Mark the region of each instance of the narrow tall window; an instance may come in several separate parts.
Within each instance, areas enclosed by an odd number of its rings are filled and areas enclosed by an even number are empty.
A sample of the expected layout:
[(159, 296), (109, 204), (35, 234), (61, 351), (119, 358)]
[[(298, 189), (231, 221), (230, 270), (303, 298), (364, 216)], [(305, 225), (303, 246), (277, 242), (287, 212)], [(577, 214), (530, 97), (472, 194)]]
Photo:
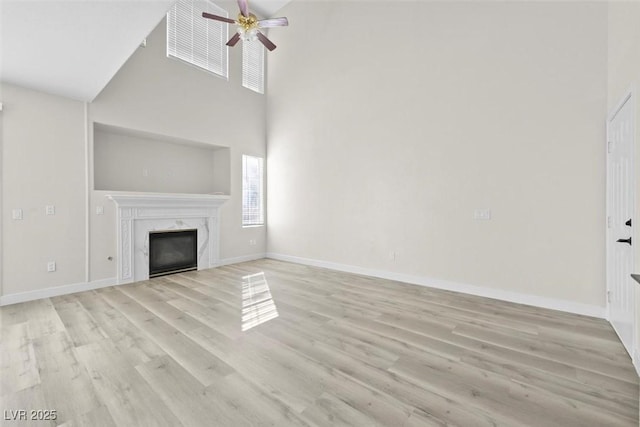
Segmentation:
[(242, 226), (249, 226), (264, 225), (263, 179), (263, 159), (258, 157), (243, 155), (243, 164), (242, 211)]
[(178, 0), (169, 11), (167, 17), (167, 56), (176, 58), (228, 79), (228, 49), (225, 44), (228, 37), (228, 24), (208, 19), (202, 18), (202, 11), (228, 18), (228, 12), (207, 0)]
[(257, 40), (251, 41), (244, 41), (242, 46), (243, 50), (243, 62), (242, 64), (243, 86), (258, 93), (263, 94), (264, 92), (264, 71), (265, 67), (264, 50), (264, 46)]

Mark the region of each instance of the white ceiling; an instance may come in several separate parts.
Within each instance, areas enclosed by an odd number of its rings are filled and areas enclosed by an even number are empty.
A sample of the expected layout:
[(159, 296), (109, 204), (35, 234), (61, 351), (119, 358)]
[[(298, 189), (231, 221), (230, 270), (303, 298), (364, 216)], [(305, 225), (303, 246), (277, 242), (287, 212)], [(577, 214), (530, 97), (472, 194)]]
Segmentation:
[(268, 18), (275, 17), (277, 12), (286, 5), (293, 0), (249, 0), (250, 8), (255, 11), (257, 16), (264, 18)]
[[(21, 0), (0, 0), (0, 77), (2, 81), (83, 101), (92, 101), (106, 85), (143, 40), (162, 19), (174, 0), (39, 0), (35, 1)], [(250, 4), (260, 15), (270, 17), (291, 0), (255, 0)]]

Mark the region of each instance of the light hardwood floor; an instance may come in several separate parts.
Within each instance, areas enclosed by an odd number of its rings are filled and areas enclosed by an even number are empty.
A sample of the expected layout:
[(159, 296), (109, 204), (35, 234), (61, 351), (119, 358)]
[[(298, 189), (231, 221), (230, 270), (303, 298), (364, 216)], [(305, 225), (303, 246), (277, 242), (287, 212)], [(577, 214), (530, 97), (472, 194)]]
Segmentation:
[(231, 426), (260, 425), (289, 426), (379, 425), (390, 426), (638, 426), (638, 378), (626, 353), (609, 324), (602, 320), (399, 283), (271, 260), (262, 260), (214, 269), (169, 276), (140, 283), (1, 307), (1, 398), (3, 410), (55, 409), (59, 418), (54, 422), (3, 421), (3, 425), (126, 426)]

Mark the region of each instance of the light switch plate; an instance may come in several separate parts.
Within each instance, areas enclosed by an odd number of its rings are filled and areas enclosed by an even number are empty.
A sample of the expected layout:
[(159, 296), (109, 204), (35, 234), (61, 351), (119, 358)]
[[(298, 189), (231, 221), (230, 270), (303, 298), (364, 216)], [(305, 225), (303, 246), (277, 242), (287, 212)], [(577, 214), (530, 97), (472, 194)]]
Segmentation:
[(490, 209), (486, 208), (482, 209), (475, 209), (473, 217), (476, 220), (490, 220), (491, 218), (491, 213)]
[(12, 219), (15, 220), (22, 220), (23, 218), (23, 213), (22, 209), (18, 208), (19, 209), (13, 209), (12, 212)]
[(103, 215), (104, 213), (104, 207), (102, 206), (97, 206), (96, 209), (96, 214), (99, 215)]
[(55, 261), (51, 261), (47, 263), (47, 271), (50, 272), (55, 272), (56, 270), (56, 265)]
[(55, 215), (55, 206), (53, 205), (48, 205), (45, 207), (45, 211), (46, 215)]

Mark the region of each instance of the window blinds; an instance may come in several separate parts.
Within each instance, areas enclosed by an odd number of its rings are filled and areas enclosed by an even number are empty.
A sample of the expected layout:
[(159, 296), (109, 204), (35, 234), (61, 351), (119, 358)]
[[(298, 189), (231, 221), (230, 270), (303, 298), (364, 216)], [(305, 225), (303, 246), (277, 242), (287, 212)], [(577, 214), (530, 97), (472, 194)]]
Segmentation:
[(264, 225), (263, 192), (263, 158), (243, 155), (243, 167), (242, 171), (243, 175), (242, 200), (242, 226)]
[(243, 63), (242, 67), (243, 75), (243, 86), (256, 92), (262, 94), (264, 93), (264, 46), (257, 40), (251, 41), (243, 41)]
[(225, 44), (228, 36), (228, 24), (203, 18), (202, 12), (228, 17), (228, 13), (223, 9), (208, 1), (204, 0), (191, 1), (187, 0), (178, 0), (170, 10), (167, 17), (167, 56), (179, 59), (228, 79), (228, 49)]

